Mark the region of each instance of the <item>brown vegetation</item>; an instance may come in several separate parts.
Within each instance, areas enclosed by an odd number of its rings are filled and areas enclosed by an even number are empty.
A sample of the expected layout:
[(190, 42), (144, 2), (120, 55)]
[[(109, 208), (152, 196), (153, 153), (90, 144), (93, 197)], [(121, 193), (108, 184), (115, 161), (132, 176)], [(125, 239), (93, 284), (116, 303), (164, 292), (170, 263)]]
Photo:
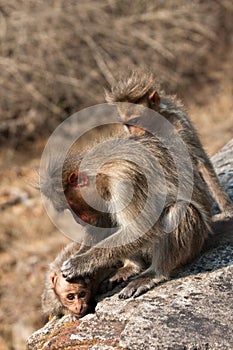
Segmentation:
[(117, 73), (126, 67), (135, 65), (148, 67), (154, 71), (169, 90), (177, 92), (189, 101), (206, 101), (207, 96), (197, 97), (207, 84), (215, 85), (217, 89), (221, 74), (225, 69), (232, 74), (232, 67), (226, 68), (226, 61), (232, 62), (232, 20), (233, 6), (231, 0), (217, 1), (190, 1), (180, 0), (178, 6), (175, 1), (134, 1), (133, 6), (131, 1), (107, 1), (95, 2), (91, 0), (85, 2), (57, 1), (28, 1), (2, 0), (0, 10), (1, 25), (0, 30), (1, 40), (0, 53), (1, 78), (0, 83), (2, 87), (0, 98), (1, 122), (0, 129), (2, 138), (14, 137), (13, 144), (17, 144), (23, 140), (33, 138), (37, 135), (48, 133), (63, 119), (71, 113), (89, 105), (103, 102), (103, 87), (113, 82)]

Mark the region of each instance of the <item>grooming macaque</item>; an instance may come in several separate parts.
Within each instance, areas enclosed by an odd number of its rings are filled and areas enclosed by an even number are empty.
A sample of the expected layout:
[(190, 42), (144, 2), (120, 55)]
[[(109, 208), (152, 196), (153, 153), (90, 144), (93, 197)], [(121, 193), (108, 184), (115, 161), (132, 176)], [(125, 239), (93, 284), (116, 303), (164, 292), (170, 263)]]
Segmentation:
[[(121, 120), (126, 123), (142, 117), (142, 109), (137, 106), (147, 107), (159, 113), (164, 117), (172, 124), (187, 146), (194, 165), (200, 173), (208, 187), (212, 195), (217, 202), (220, 209), (223, 213), (218, 217), (229, 217), (233, 216), (233, 206), (227, 195), (222, 189), (211, 162), (203, 148), (196, 131), (182, 105), (174, 96), (169, 96), (159, 89), (159, 85), (156, 85), (154, 76), (150, 73), (144, 73), (135, 71), (119, 80), (114, 87), (112, 87), (111, 92), (106, 92), (106, 100), (111, 103), (118, 103), (118, 107)], [(133, 126), (130, 127), (134, 133)], [(141, 125), (139, 120), (138, 125)]]
[[(78, 277), (95, 273), (98, 269), (111, 267), (120, 260), (124, 263), (123, 272), (115, 279), (121, 279), (127, 271), (127, 264), (133, 265), (132, 271), (136, 267), (137, 273), (143, 268), (138, 259), (145, 254), (149, 257), (149, 267), (131, 281), (121, 292), (120, 297), (125, 298), (139, 295), (161, 282), (167, 280), (175, 269), (191, 261), (201, 250), (206, 239), (211, 232), (210, 224), (211, 214), (211, 201), (208, 190), (199, 174), (194, 167), (192, 175), (184, 165), (183, 172), (184, 184), (179, 184), (177, 172), (174, 159), (176, 155), (172, 155), (159, 138), (148, 134), (143, 134), (139, 127), (136, 133), (122, 124), (122, 133), (117, 132), (116, 140), (112, 132), (97, 140), (95, 146), (88, 147), (88, 132), (85, 136), (87, 148), (79, 152), (78, 143), (72, 147), (66, 158), (62, 168), (62, 185), (67, 203), (62, 203), (58, 165), (51, 163), (47, 171), (47, 177), (42, 181), (41, 190), (59, 210), (69, 208), (77, 222), (85, 226), (87, 237), (91, 242), (87, 251), (75, 253), (63, 263), (61, 269), (63, 276), (68, 281)], [(189, 185), (193, 185), (190, 199), (186, 189)], [(97, 204), (100, 199), (104, 200), (99, 208)], [(86, 201), (86, 197), (92, 200), (93, 205)], [(128, 272), (127, 278), (135, 273)], [(178, 186), (181, 192), (178, 197)]]
[(89, 276), (82, 277), (78, 276), (71, 281), (68, 282), (62, 275), (61, 271), (61, 267), (64, 261), (74, 254), (80, 251), (80, 244), (76, 243), (72, 243), (67, 245), (50, 265), (46, 275), (45, 286), (42, 296), (42, 307), (43, 311), (46, 316), (53, 316), (71, 314), (77, 318), (81, 318), (89, 312), (93, 312), (95, 304), (95, 297), (98, 291), (104, 292), (106, 290), (102, 288), (102, 284), (108, 281), (107, 278), (116, 270), (115, 268), (109, 269), (102, 269)]

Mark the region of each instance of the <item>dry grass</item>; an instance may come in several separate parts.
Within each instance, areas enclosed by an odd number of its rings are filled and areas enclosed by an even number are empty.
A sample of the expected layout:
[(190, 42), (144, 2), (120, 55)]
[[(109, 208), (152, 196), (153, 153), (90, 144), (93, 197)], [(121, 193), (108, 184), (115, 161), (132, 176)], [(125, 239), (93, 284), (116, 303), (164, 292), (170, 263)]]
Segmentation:
[(56, 254), (68, 240), (54, 228), (41, 204), (40, 197), (40, 193), (28, 185), (35, 176), (34, 168), (39, 166), (39, 158), (29, 162), (25, 157), (20, 159), (20, 162), (24, 161), (24, 166), (17, 166), (0, 171), (0, 206), (1, 220), (0, 239), (1, 243), (0, 252), (0, 295), (1, 299), (0, 304), (0, 349), (25, 349), (25, 339), (34, 330), (43, 325), (43, 319), (40, 304), (40, 296), (42, 291), (47, 264), (54, 258)]
[(164, 83), (168, 90), (180, 93), (182, 97), (193, 98), (202, 85), (217, 80), (216, 72), (221, 72), (223, 60), (229, 57), (231, 50), (233, 5), (231, 0), (191, 1), (182, 0), (177, 3), (173, 0), (163, 1), (144, 1), (134, 0), (133, 5), (131, 1), (102, 0), (98, 2), (90, 0), (84, 2), (59, 0), (45, 1), (28, 1), (2, 0), (0, 10), (0, 34), (1, 38), (0, 55), (1, 76), (0, 81), (1, 88), (0, 101), (1, 139), (11, 141), (11, 145), (16, 146), (26, 139), (30, 140), (39, 135), (46, 135), (66, 116), (84, 107), (103, 101), (103, 87), (112, 83), (117, 73), (129, 66), (145, 66), (151, 68)]
[(209, 86), (204, 89), (203, 94), (205, 96), (209, 96), (204, 105), (199, 105), (191, 102), (189, 108), (191, 118), (196, 126), (201, 137), (201, 139), (209, 155), (212, 155), (233, 137), (233, 86), (230, 79), (229, 80), (226, 76), (217, 87)]

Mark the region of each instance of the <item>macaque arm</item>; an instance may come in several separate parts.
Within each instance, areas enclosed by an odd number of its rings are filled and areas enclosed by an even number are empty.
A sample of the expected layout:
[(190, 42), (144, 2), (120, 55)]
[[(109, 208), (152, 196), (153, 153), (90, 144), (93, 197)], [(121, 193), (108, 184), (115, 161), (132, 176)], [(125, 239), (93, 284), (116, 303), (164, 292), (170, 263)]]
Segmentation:
[[(152, 242), (154, 238), (155, 232), (151, 230), (139, 236), (139, 233), (137, 234), (131, 229), (129, 233), (129, 229), (125, 230), (121, 230), (99, 243), (94, 247), (87, 252), (83, 254), (79, 255), (75, 255), (71, 258), (64, 262), (61, 269), (63, 275), (68, 281), (78, 275), (83, 275), (91, 273), (100, 267), (104, 267), (111, 266), (119, 260), (119, 259), (131, 256), (134, 253), (148, 244), (148, 242)], [(128, 237), (126, 238), (132, 237), (131, 242), (124, 244), (124, 237)], [(138, 237), (137, 239), (133, 239), (133, 237)]]

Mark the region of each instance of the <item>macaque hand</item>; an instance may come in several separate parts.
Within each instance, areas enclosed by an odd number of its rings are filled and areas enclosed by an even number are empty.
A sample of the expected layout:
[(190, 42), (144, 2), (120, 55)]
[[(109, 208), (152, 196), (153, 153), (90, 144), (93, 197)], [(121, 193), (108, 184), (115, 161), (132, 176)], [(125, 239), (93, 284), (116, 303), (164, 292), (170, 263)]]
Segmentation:
[(65, 261), (62, 265), (61, 270), (63, 277), (68, 281), (78, 276), (83, 276), (89, 273), (92, 273), (94, 269), (94, 265), (92, 268), (92, 259), (87, 257), (89, 256), (85, 254), (81, 255), (74, 256)]

